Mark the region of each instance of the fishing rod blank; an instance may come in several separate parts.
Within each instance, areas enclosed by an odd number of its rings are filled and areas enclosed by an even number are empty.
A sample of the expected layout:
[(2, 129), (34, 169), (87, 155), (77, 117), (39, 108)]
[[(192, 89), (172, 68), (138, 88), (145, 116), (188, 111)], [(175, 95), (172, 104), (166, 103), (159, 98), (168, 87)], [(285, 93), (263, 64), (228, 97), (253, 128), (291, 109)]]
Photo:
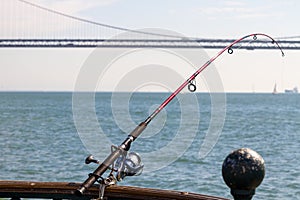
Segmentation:
[[(118, 158), (130, 149), (131, 144), (143, 131), (146, 127), (159, 112), (165, 107), (189, 84), (193, 84), (196, 77), (215, 60), (222, 54), (227, 50), (229, 54), (233, 54), (233, 46), (246, 38), (253, 37), (253, 40), (257, 40), (257, 36), (263, 36), (269, 38), (273, 44), (275, 44), (281, 52), (284, 57), (284, 53), (279, 45), (273, 38), (268, 35), (261, 33), (256, 33), (254, 34), (247, 35), (241, 38), (236, 40), (223, 49), (203, 65), (195, 72), (175, 90), (157, 109), (142, 122), (133, 130), (123, 142), (120, 146), (116, 147), (112, 152), (99, 166), (93, 173), (89, 174), (89, 176), (75, 192), (76, 195), (80, 196), (100, 178), (105, 172), (115, 161)], [(195, 84), (191, 87), (194, 91), (196, 88)]]

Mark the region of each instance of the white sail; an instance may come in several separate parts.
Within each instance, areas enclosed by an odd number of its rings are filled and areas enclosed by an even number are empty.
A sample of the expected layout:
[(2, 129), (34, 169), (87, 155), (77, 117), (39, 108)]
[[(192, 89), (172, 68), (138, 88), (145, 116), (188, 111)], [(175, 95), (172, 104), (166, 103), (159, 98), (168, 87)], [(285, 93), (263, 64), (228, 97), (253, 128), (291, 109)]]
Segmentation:
[(275, 83), (272, 94), (277, 94), (278, 93), (277, 90), (277, 84)]

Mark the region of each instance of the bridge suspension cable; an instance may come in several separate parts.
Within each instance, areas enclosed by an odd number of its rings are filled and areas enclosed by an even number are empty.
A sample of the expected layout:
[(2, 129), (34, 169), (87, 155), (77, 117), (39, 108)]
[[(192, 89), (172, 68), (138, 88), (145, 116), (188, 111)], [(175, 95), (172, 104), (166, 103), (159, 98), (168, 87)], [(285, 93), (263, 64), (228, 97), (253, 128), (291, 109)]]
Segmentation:
[[(78, 17), (60, 12), (56, 10), (50, 9), (39, 5), (25, 0), (17, 0), (19, 1), (26, 4), (52, 13), (65, 17), (82, 22), (92, 24), (98, 26), (114, 29), (124, 31), (141, 34), (156, 36), (163, 37), (178, 39), (187, 39), (188, 37), (181, 36), (175, 35), (165, 34), (148, 32), (144, 31), (136, 30), (122, 27), (116, 26), (111, 25), (97, 22)], [(193, 38), (189, 37), (189, 39), (200, 39), (198, 38)]]

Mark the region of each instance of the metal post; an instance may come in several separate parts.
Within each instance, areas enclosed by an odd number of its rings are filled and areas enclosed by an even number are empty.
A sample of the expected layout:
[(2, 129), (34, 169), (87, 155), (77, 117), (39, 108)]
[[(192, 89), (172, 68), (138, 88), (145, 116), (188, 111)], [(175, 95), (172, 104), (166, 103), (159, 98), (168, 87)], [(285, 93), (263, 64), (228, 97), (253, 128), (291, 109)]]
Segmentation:
[(264, 161), (262, 157), (256, 152), (250, 149), (246, 148), (243, 148), (236, 150), (229, 154), (223, 162), (222, 171), (223, 178), (228, 187), (231, 189), (231, 193), (235, 200), (251, 200), (255, 193), (255, 189), (260, 185), (263, 179), (265, 174), (265, 170)]

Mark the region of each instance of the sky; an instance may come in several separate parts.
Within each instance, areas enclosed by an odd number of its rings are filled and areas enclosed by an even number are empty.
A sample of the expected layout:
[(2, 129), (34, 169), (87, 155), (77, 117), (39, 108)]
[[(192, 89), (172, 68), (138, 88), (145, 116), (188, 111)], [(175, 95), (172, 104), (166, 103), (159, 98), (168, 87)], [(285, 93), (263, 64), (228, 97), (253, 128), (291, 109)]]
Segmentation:
[[(300, 0), (266, 0), (262, 1), (254, 0), (189, 0), (185, 1), (175, 0), (155, 0), (149, 1), (137, 0), (31, 0), (29, 1), (51, 9), (71, 15), (101, 23), (133, 29), (158, 29), (164, 31), (176, 32), (185, 36), (203, 38), (222, 38), (236, 39), (252, 33), (265, 33), (275, 38), (279, 37), (300, 36), (300, 29), (298, 19), (300, 19)], [(32, 49), (2, 48), (0, 52), (0, 90), (5, 91), (73, 91), (79, 76), (95, 49)], [(219, 76), (225, 92), (272, 92), (275, 82), (279, 91), (296, 86), (300, 87), (300, 52), (296, 50), (285, 50), (286, 57), (282, 58), (279, 50), (257, 50), (253, 51), (235, 50), (233, 55), (224, 54), (214, 62), (217, 72), (216, 76)], [(68, 35), (70, 31), (66, 27), (77, 31), (79, 35), (89, 34), (96, 31), (92, 28), (86, 28), (87, 31), (79, 30), (82, 26), (62, 17), (51, 18), (49, 13), (30, 8), (17, 0), (1, 0), (0, 5), (0, 38), (17, 37), (58, 37)], [(177, 67), (178, 62), (168, 63), (168, 70), (174, 70), (180, 74), (192, 74), (194, 69), (188, 67), (184, 69)], [(103, 79), (117, 82), (122, 79), (116, 76), (118, 69), (109, 73)], [(204, 49), (198, 54), (208, 59), (220, 50), (212, 50)], [(209, 87), (200, 78), (197, 82), (199, 91), (207, 91)], [(147, 84), (147, 90), (160, 90), (157, 84)], [(127, 62), (122, 77), (127, 70), (132, 69), (132, 63)], [(107, 31), (101, 34), (114, 36), (115, 31)], [(108, 85), (104, 90), (115, 90)], [(141, 65), (149, 65), (148, 62)], [(162, 64), (152, 61), (158, 65)], [(99, 63), (103, 62), (100, 58)], [(207, 77), (211, 79), (216, 77)]]

